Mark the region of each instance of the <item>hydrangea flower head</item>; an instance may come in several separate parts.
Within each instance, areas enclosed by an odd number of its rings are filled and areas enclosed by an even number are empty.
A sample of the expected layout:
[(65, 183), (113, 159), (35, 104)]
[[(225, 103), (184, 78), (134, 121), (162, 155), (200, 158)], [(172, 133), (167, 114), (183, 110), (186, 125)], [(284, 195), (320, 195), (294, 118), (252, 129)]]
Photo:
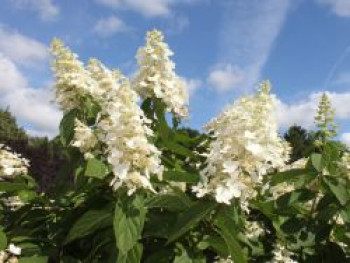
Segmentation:
[(0, 177), (8, 179), (11, 179), (17, 176), (23, 175), (28, 173), (29, 161), (21, 156), (21, 155), (15, 153), (11, 151), (11, 149), (2, 144), (0, 144)]
[(205, 128), (213, 134), (213, 139), (209, 146), (207, 157), (206, 166), (201, 172), (201, 182), (196, 185), (193, 189), (197, 196), (201, 197), (207, 194), (213, 195), (217, 202), (230, 204), (232, 198), (240, 198), (242, 207), (246, 207), (247, 200), (254, 198), (257, 193), (255, 187), (262, 182), (262, 176), (272, 169), (276, 169), (284, 166), (289, 157), (289, 147), (285, 141), (278, 136), (278, 127), (273, 112), (275, 108), (275, 97), (269, 94), (270, 86), (267, 81), (260, 85), (256, 96), (243, 97), (230, 106), (222, 113), (207, 124)]
[(170, 59), (173, 53), (165, 42), (163, 34), (157, 30), (153, 30), (147, 33), (146, 41), (146, 45), (138, 50), (137, 59), (140, 68), (134, 81), (134, 88), (139, 93), (142, 98), (156, 97), (162, 99), (166, 106), (168, 111), (172, 112), (181, 117), (188, 116), (188, 111), (187, 107), (188, 101), (188, 96), (185, 84), (175, 73), (175, 64)]
[(138, 104), (138, 95), (131, 87), (129, 80), (118, 71), (109, 69), (98, 60), (92, 58), (86, 68), (76, 55), (67, 48), (60, 41), (55, 40), (52, 45), (52, 52), (56, 57), (54, 64), (57, 82), (56, 87), (57, 100), (65, 111), (82, 106), (78, 102), (87, 95), (101, 107), (95, 125), (87, 126), (83, 121), (75, 120), (75, 133), (72, 146), (79, 148), (86, 158), (93, 157), (94, 147), (102, 147), (95, 151), (106, 155), (114, 176), (110, 183), (114, 190), (123, 187), (127, 187), (129, 195), (141, 188), (153, 190), (150, 180), (151, 175), (161, 177), (163, 170), (159, 157), (160, 153), (156, 147), (148, 141), (154, 132), (146, 126), (150, 122), (145, 116)]

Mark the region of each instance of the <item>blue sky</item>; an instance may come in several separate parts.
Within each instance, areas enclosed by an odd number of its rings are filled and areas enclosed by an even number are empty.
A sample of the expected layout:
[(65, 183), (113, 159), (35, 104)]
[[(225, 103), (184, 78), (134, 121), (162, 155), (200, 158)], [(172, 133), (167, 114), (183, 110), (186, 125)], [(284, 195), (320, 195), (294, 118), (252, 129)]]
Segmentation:
[(97, 57), (109, 66), (121, 69), (127, 75), (132, 75), (137, 69), (135, 55), (138, 48), (143, 44), (146, 31), (155, 28), (162, 30), (166, 36), (166, 40), (175, 53), (174, 58), (177, 72), (186, 82), (190, 91), (190, 107), (191, 115), (186, 125), (198, 128), (240, 95), (253, 92), (258, 82), (269, 78), (273, 85), (273, 91), (278, 99), (277, 117), (282, 130), (295, 123), (312, 129), (314, 113), (320, 93), (328, 92), (337, 111), (337, 118), (340, 125), (340, 138), (350, 144), (350, 46), (350, 0), (74, 0), (1, 0), (0, 17), (0, 107), (9, 106), (21, 125), (33, 134), (55, 136), (61, 113), (53, 102), (53, 78), (49, 67), (50, 59), (47, 48), (53, 37), (59, 37), (85, 61), (90, 57)]

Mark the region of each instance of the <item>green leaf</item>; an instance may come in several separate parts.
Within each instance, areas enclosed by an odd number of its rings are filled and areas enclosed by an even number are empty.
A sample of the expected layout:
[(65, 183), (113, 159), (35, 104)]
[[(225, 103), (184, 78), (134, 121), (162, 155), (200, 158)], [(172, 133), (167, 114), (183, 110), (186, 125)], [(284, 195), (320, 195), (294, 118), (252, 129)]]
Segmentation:
[(146, 213), (146, 209), (144, 205), (144, 200), (139, 194), (134, 196), (125, 198), (121, 198), (117, 203), (115, 208), (114, 223), (114, 229), (117, 247), (121, 254), (125, 254), (131, 249), (135, 246), (141, 235), (143, 229)]
[(298, 189), (291, 192), (285, 194), (279, 197), (276, 201), (277, 206), (281, 209), (286, 208), (295, 204), (299, 202), (304, 203), (308, 201), (313, 199), (315, 197), (315, 193), (308, 189), (304, 189)]
[(163, 143), (166, 148), (172, 152), (184, 157), (189, 157), (193, 159), (198, 159), (198, 158), (192, 151), (185, 147), (173, 141), (167, 140), (168, 141), (164, 141)]
[(72, 109), (65, 114), (62, 119), (59, 126), (60, 136), (61, 143), (65, 146), (68, 146), (74, 136), (74, 128), (75, 120), (78, 114), (78, 110), (76, 109)]
[(307, 169), (295, 169), (287, 171), (276, 173), (271, 176), (271, 184), (274, 185), (285, 182), (291, 182), (291, 183), (299, 181), (299, 180), (303, 179), (306, 181), (310, 181), (315, 178), (316, 174)]
[(156, 211), (152, 212), (149, 212), (147, 218), (146, 224), (145, 225), (143, 234), (143, 238), (151, 237), (162, 238), (167, 239), (172, 228), (176, 221), (176, 218), (173, 213), (172, 213), (165, 211)]
[(291, 217), (282, 224), (280, 228), (286, 233), (288, 234), (292, 234), (300, 231), (306, 224), (305, 220), (304, 220), (300, 218), (295, 217)]
[(167, 122), (165, 116), (165, 104), (159, 99), (154, 98), (154, 109), (156, 114), (157, 120), (157, 125), (158, 131), (162, 139), (162, 140), (167, 141), (171, 133), (171, 130), (170, 130)]
[(311, 162), (314, 168), (319, 172), (321, 172), (323, 167), (322, 164), (322, 155), (318, 153), (315, 153), (311, 155)]
[(0, 250), (4, 250), (7, 246), (7, 239), (6, 234), (2, 231), (4, 230), (0, 230)]
[(37, 193), (34, 191), (26, 190), (22, 190), (18, 192), (18, 195), (21, 200), (25, 202), (30, 201), (38, 197)]
[(324, 176), (323, 178), (323, 182), (328, 186), (330, 190), (338, 200), (339, 201), (341, 205), (345, 205), (349, 200), (349, 196), (345, 186), (338, 181), (336, 179), (329, 176), (328, 177)]
[(228, 257), (229, 254), (227, 245), (226, 245), (225, 241), (221, 236), (215, 235), (205, 237), (199, 244), (198, 242), (198, 248), (202, 250), (204, 250), (208, 248), (209, 247), (213, 248), (221, 257)]
[(91, 97), (86, 97), (84, 101), (84, 109), (86, 113), (86, 117), (88, 124), (93, 125), (95, 122), (97, 115), (101, 110), (101, 107), (94, 101), (93, 101)]
[(227, 220), (219, 218), (215, 221), (215, 225), (220, 229), (218, 229), (218, 233), (222, 236), (225, 241), (230, 253), (231, 257), (232, 258), (234, 262), (238, 262), (243, 263), (247, 262), (242, 249), (236, 238), (236, 234), (234, 230), (232, 225), (228, 225), (225, 223)]
[(181, 193), (174, 192), (174, 193), (165, 194), (161, 194), (154, 196), (149, 199), (146, 200), (145, 205), (149, 208), (163, 208), (170, 211), (175, 212), (183, 211), (190, 207), (192, 203), (192, 202), (187, 196), (187, 195), (181, 192)]
[(20, 257), (19, 259), (19, 263), (47, 263), (48, 261), (48, 257), (46, 256), (35, 256), (31, 257)]
[(86, 168), (85, 173), (86, 176), (95, 178), (99, 179), (103, 179), (108, 173), (108, 169), (106, 165), (101, 161), (95, 158), (93, 158), (88, 160)]
[(103, 210), (90, 210), (85, 213), (78, 219), (70, 230), (66, 238), (64, 243), (66, 244), (80, 238), (84, 237), (93, 233), (99, 229), (101, 229), (108, 226), (112, 224), (112, 212), (105, 209)]
[(183, 171), (178, 171), (172, 170), (174, 171), (168, 170), (163, 173), (163, 179), (167, 181), (182, 182), (191, 183), (195, 183), (199, 182), (200, 178), (198, 174), (191, 173)]
[(22, 183), (4, 182), (0, 182), (0, 192), (5, 192), (9, 193), (28, 189), (28, 186), (26, 184)]
[(136, 245), (125, 254), (119, 253), (117, 261), (117, 263), (137, 263), (141, 262), (143, 248), (142, 244), (137, 243)]
[(189, 256), (185, 248), (181, 245), (180, 247), (181, 251), (181, 254), (176, 256), (173, 262), (174, 263), (193, 263), (193, 261)]
[(199, 201), (198, 201), (185, 211), (181, 214), (180, 214), (174, 227), (169, 236), (167, 243), (168, 244), (174, 241), (179, 238), (191, 229), (193, 228), (209, 214), (217, 205), (215, 202), (205, 200), (201, 200)]

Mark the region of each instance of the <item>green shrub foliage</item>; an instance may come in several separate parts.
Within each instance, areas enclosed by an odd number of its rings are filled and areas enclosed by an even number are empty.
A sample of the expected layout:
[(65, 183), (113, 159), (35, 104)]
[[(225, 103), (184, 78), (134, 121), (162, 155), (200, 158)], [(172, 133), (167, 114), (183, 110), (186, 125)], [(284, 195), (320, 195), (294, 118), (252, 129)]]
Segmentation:
[[(274, 97), (269, 94), (269, 83), (265, 82), (260, 86), (256, 95), (241, 98), (208, 124), (206, 134), (182, 126), (181, 122), (187, 113), (185, 87), (174, 71), (174, 66), (170, 59), (172, 54), (159, 31), (152, 31), (147, 34), (146, 45), (138, 51), (139, 71), (131, 81), (118, 71), (110, 70), (97, 60), (91, 60), (86, 67), (67, 47), (57, 40), (53, 41), (54, 68), (57, 81), (56, 88), (57, 100), (65, 114), (60, 125), (59, 142), (69, 160), (69, 165), (61, 170), (61, 183), (45, 194), (37, 192), (37, 184), (28, 170), (29, 165), (23, 158), (4, 146), (0, 150), (0, 220), (0, 255), (4, 262), (56, 262), (71, 263), (86, 262), (151, 263), (172, 262), (176, 263), (233, 262), (348, 262), (350, 258), (350, 198), (350, 158), (345, 146), (333, 139), (335, 134), (330, 102), (323, 97), (316, 121), (320, 130), (315, 133), (315, 141), (309, 151), (299, 150), (296, 155), (304, 158), (290, 162), (290, 146), (279, 134), (273, 118)], [(303, 142), (310, 139), (299, 129), (295, 129), (287, 135)], [(63, 187), (69, 178), (74, 178), (72, 187)]]

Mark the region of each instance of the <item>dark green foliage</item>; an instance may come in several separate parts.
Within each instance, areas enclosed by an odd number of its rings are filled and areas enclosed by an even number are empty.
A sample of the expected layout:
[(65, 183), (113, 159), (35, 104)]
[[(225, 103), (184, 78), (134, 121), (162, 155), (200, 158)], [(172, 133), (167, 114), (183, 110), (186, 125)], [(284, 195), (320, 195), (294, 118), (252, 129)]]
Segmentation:
[(14, 116), (12, 116), (8, 109), (4, 110), (0, 110), (0, 142), (10, 147), (14, 151), (20, 154), (30, 161), (30, 173), (38, 182), (40, 192), (41, 191), (45, 191), (49, 189), (54, 181), (57, 177), (60, 169), (65, 161), (62, 147), (56, 139), (50, 140), (46, 137), (32, 137), (26, 134), (24, 130), (20, 127), (18, 125)]
[(310, 132), (303, 128), (299, 126), (291, 126), (288, 130), (284, 135), (285, 140), (289, 142), (291, 147), (292, 147), (291, 160), (289, 161), (293, 162), (299, 159), (306, 157), (308, 157), (311, 152), (315, 149), (314, 143), (315, 139), (315, 137), (314, 133)]

